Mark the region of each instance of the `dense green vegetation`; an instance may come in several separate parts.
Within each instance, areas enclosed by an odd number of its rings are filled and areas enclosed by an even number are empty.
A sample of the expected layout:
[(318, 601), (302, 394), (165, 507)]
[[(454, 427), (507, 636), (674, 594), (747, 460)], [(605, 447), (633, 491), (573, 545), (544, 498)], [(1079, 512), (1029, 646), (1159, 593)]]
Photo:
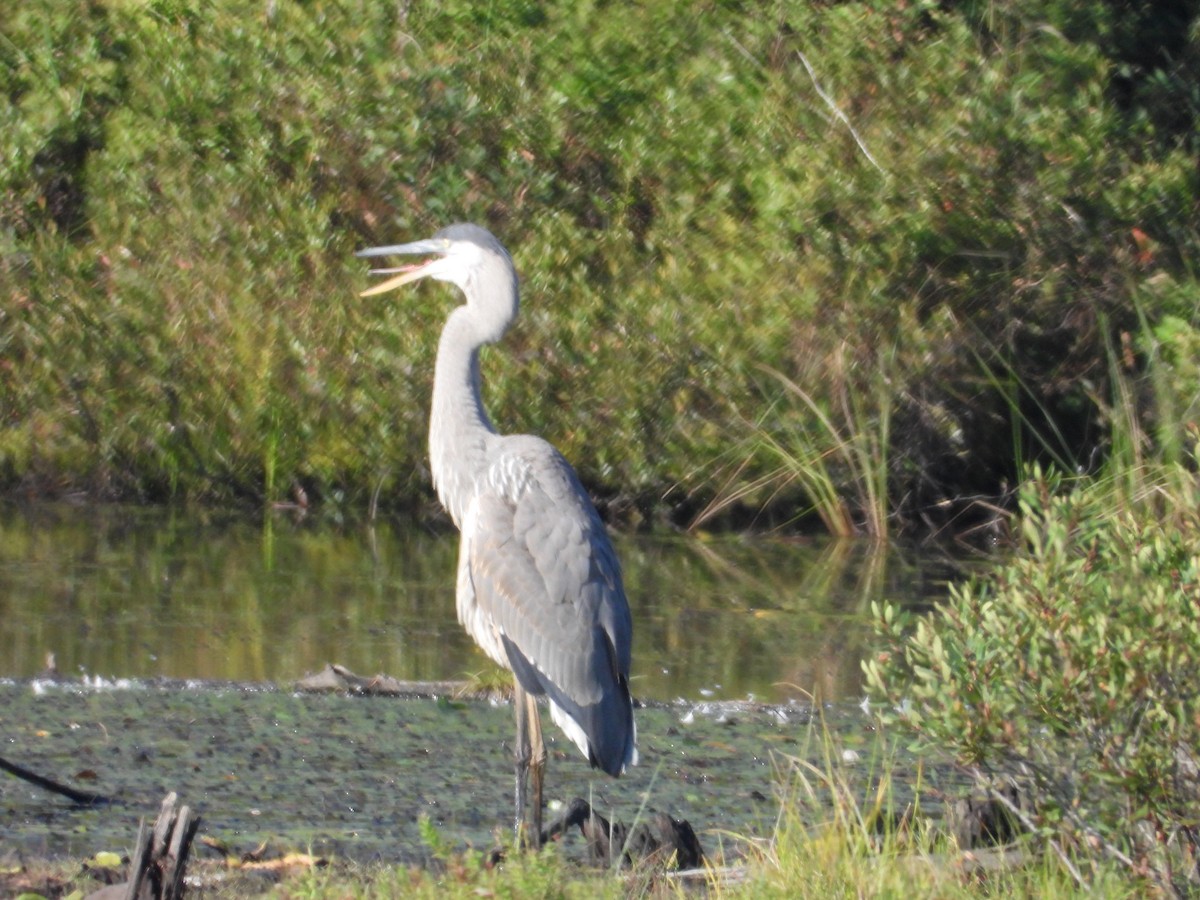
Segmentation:
[(505, 346), (484, 361), (490, 406), (502, 427), (550, 436), (612, 506), (689, 520), (701, 510), (766, 509), (790, 519), (815, 506), (833, 531), (966, 527), (978, 500), (1003, 497), (1030, 457), (1094, 469), (1110, 454), (1113, 367), (1139, 384), (1149, 355), (1163, 358), (1171, 396), (1134, 403), (1134, 416), (1166, 448), (1179, 437), (1154, 433), (1165, 401), (1172, 425), (1195, 415), (1197, 334), (1198, 140), (1200, 49), (1193, 13), (1113, 3), (694, 3), (626, 4), (279, 2), (96, 2), (68, 5), (32, 0), (0, 19), (0, 484), (37, 493), (83, 489), (97, 496), (277, 501), (301, 488), (321, 502), (408, 507), (425, 501), (424, 424), (436, 330), (452, 298), (436, 285), (373, 301), (355, 297), (367, 281), (354, 248), (426, 235), (452, 219), (485, 222), (510, 246), (524, 278), (524, 316)]
[[(437, 285), (361, 301), (363, 267), (351, 257), (360, 246), (424, 236), (455, 219), (488, 224), (509, 245), (524, 278), (524, 316), (504, 346), (484, 360), (489, 404), (504, 429), (538, 431), (558, 443), (611, 513), (683, 521), (818, 521), (834, 533), (1001, 532), (1030, 463), (1093, 478), (1060, 494), (1054, 478), (1035, 480), (1019, 508), (1018, 552), (1001, 572), (964, 589), (920, 631), (887, 617), (893, 654), (871, 672), (889, 700), (911, 699), (906, 720), (932, 747), (950, 747), (983, 775), (1022, 778), (1046, 868), (996, 892), (1091, 891), (1123, 870), (1180, 890), (1195, 853), (1196, 460), (1189, 454), (1200, 401), (1200, 10), (1193, 4), (1034, 2), (364, 3), (363, 0), (94, 0), (13, 4), (0, 18), (0, 487), (34, 494), (414, 508), (428, 501), (424, 429), (436, 332), (452, 299)], [(812, 834), (783, 826), (752, 879), (756, 891), (904, 892), (911, 875), (864, 863), (870, 841), (814, 873)], [(550, 854), (518, 868), (514, 889), (472, 869), (463, 891), (514, 890), (559, 882)]]
[(1055, 853), (1081, 884), (1089, 884), (1106, 860), (1152, 882), (1163, 895), (1191, 895), (1200, 876), (1195, 810), (1200, 791), (1200, 674), (1195, 663), (1200, 642), (1200, 484), (1190, 471), (1161, 468), (1149, 490), (1122, 501), (1112, 489), (1093, 485), (1066, 491), (1056, 477), (1031, 479), (1021, 493), (1022, 550), (1008, 564), (953, 592), (949, 602), (915, 627), (893, 606), (880, 609), (881, 629), (892, 645), (865, 667), (875, 693), (926, 749), (950, 749), (987, 789), (1015, 785), (1022, 800), (1018, 814), (1038, 847)]

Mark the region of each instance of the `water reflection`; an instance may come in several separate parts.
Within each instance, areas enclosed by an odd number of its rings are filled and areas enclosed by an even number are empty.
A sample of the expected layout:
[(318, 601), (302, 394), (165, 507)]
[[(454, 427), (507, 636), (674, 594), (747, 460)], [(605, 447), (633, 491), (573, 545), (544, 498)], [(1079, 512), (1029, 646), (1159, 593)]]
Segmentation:
[[(0, 509), (0, 676), (32, 676), (43, 669), (47, 652), (54, 652), (61, 673), (289, 682), (332, 661), (364, 674), (382, 672), (412, 680), (455, 679), (490, 667), (455, 621), (453, 588), (458, 536), (393, 522), (349, 527), (312, 519), (297, 523), (278, 514), (255, 520), (206, 511), (57, 505)], [(860, 689), (859, 662), (867, 648), (869, 603), (879, 598), (923, 603), (944, 593), (945, 567), (918, 564), (895, 550), (850, 543), (800, 544), (734, 538), (705, 542), (682, 538), (620, 537), (617, 541), (635, 622), (634, 693), (652, 699), (715, 697), (777, 699), (818, 690), (827, 700), (855, 697)]]

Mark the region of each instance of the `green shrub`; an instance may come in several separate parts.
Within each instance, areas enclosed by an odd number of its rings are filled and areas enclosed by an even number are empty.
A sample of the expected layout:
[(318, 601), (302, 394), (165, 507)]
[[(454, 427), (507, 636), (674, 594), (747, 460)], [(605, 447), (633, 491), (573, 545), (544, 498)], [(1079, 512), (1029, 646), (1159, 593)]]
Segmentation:
[[(1166, 312), (1195, 329), (1195, 309), (1174, 302), (1197, 288), (1187, 262), (1200, 252), (1194, 143), (1196, 18), (1121, 17), (1112, 3), (778, 3), (535, 4), (525, 1), (370, 4), (360, 0), (60, 3), (30, 0), (0, 20), (0, 395), (0, 482), (137, 497), (280, 500), (300, 484), (313, 497), (411, 507), (429, 496), (422, 466), (430, 362), (449, 292), (430, 285), (388, 301), (358, 301), (365, 276), (353, 249), (430, 233), (453, 219), (485, 222), (511, 247), (523, 279), (524, 315), (503, 349), (484, 360), (488, 403), (498, 424), (551, 437), (596, 491), (689, 520), (727, 485), (744, 506), (776, 505), (784, 518), (817, 505), (838, 531), (951, 521), (978, 495), (995, 498), (1020, 472), (1011, 448), (1031, 431), (1061, 434), (1059, 455), (1087, 462), (1102, 439), (1108, 347), (1139, 323), (1130, 298), (1144, 296), (1146, 327), (1158, 329)], [(785, 456), (790, 456), (822, 460), (813, 479), (798, 478)], [(995, 371), (1022, 388), (1019, 414)]]
[(874, 698), (900, 711), (890, 717), (912, 729), (925, 749), (946, 749), (989, 785), (1015, 778), (1033, 804), (1025, 819), (1039, 837), (1087, 874), (1088, 860), (1110, 855), (1167, 888), (1196, 875), (1200, 789), (1200, 667), (1200, 486), (1191, 472), (1172, 470), (1134, 506), (1094, 486), (1064, 492), (1059, 478), (1035, 476), (1020, 493), (1022, 550), (994, 572), (953, 590), (948, 603), (914, 626), (890, 606), (877, 610), (887, 649), (864, 666)]

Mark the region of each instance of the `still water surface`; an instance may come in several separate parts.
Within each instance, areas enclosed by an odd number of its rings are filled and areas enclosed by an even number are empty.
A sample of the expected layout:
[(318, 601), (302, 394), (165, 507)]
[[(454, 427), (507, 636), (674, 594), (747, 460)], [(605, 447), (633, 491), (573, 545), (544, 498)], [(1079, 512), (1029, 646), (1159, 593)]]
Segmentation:
[[(353, 526), (274, 513), (258, 519), (200, 510), (43, 505), (0, 508), (0, 676), (29, 677), (41, 672), (51, 651), (62, 675), (195, 678), (289, 683), (334, 661), (364, 675), (386, 673), (404, 680), (460, 679), (490, 667), (458, 625), (453, 607), (457, 534), (393, 521)], [(827, 700), (850, 699), (860, 691), (859, 661), (870, 643), (869, 606), (874, 599), (920, 604), (938, 599), (953, 571), (943, 561), (917, 560), (896, 549), (849, 543), (801, 543), (762, 539), (617, 536), (635, 626), (634, 686), (637, 696), (657, 700), (713, 698), (781, 700), (818, 690)]]

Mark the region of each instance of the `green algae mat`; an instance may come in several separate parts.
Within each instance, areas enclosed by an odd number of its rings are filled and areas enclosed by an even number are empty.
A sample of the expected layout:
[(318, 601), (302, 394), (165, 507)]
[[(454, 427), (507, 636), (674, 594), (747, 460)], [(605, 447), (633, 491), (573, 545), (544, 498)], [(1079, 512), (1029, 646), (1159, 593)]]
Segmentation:
[[(512, 825), (512, 711), (506, 702), (305, 694), (261, 686), (178, 682), (0, 681), (0, 756), (62, 783), (112, 798), (112, 804), (85, 808), (13, 777), (0, 774), (0, 843), (37, 858), (87, 857), (100, 851), (127, 851), (142, 817), (152, 820), (165, 793), (175, 791), (204, 817), (200, 834), (235, 852), (247, 852), (265, 842), (279, 848), (365, 861), (427, 862), (417, 823), (427, 816), (449, 843), (487, 849)], [(548, 821), (560, 804), (580, 795), (609, 817), (632, 823), (640, 813), (662, 811), (691, 822), (709, 853), (733, 835), (769, 835), (778, 810), (778, 770), (784, 755), (795, 754), (807, 743), (810, 717), (808, 707), (681, 703), (637, 710), (641, 764), (617, 781), (595, 772), (549, 722)], [(826, 722), (845, 723), (842, 740), (848, 747), (866, 738), (858, 710), (828, 711)]]

